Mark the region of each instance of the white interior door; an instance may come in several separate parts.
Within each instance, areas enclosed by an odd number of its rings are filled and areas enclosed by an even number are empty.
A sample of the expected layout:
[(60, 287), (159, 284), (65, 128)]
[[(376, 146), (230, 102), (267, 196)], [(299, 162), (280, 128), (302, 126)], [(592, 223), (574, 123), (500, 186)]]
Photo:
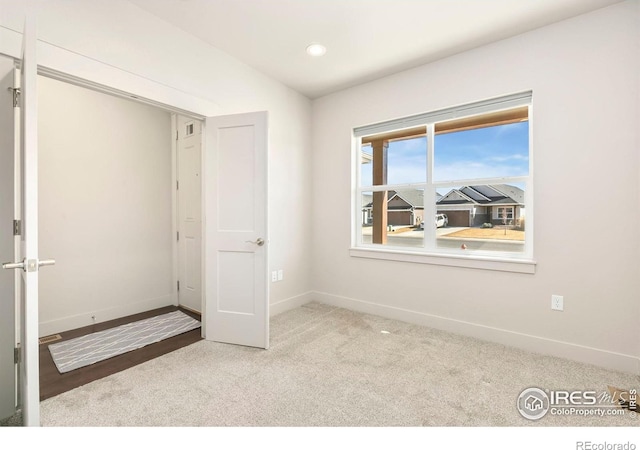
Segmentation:
[(21, 360), (19, 365), (20, 407), (22, 411), (24, 426), (36, 426), (40, 425), (39, 395), (38, 291), (38, 271), (41, 266), (54, 264), (54, 260), (46, 261), (38, 259), (38, 203), (37, 92), (36, 31), (33, 10), (27, 11), (23, 36), (23, 46), (20, 76), (20, 175), (21, 183), (16, 187), (21, 204), (22, 223), (20, 253), (15, 262), (3, 264), (3, 269), (16, 269), (21, 271), (20, 284), (17, 288), (21, 293), (20, 312), (20, 328)]
[(27, 16), (23, 38), (23, 46), (21, 70), (20, 101), (20, 127), (21, 131), (20, 144), (21, 171), (22, 235), (21, 254), (17, 260), (23, 262), (21, 293), (22, 291), (21, 314), (21, 342), (22, 356), (20, 376), (23, 421), (25, 426), (40, 426), (39, 397), (40, 393), (39, 386), (38, 301), (38, 184), (37, 166), (38, 162), (37, 137), (37, 78), (36, 47), (36, 32), (34, 18)]
[(197, 312), (202, 312), (201, 238), (202, 228), (201, 210), (202, 172), (201, 158), (202, 148), (202, 122), (183, 116), (177, 116), (177, 143), (176, 148), (177, 180), (178, 246), (178, 280), (179, 284), (178, 301), (180, 305)]
[(267, 261), (268, 238), (267, 231), (267, 158), (268, 132), (266, 111), (244, 114), (206, 118), (205, 161), (205, 266), (206, 282), (204, 334), (207, 340), (264, 348), (269, 347)]
[[(14, 61), (10, 58), (0, 56), (0, 121), (0, 255), (1, 261), (9, 261), (14, 259), (14, 235), (13, 231), (14, 207), (14, 108), (13, 103), (14, 73)], [(11, 416), (15, 413), (16, 401), (16, 376), (14, 360), (15, 334), (15, 299), (14, 274), (10, 271), (0, 270), (0, 420)]]

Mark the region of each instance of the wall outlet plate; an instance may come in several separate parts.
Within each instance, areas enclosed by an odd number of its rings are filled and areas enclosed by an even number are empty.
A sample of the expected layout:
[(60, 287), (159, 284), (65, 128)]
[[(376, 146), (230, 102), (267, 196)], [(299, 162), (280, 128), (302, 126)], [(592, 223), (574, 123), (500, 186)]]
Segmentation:
[(271, 277), (271, 281), (274, 282), (278, 281), (278, 272), (276, 271), (272, 271)]
[(563, 311), (564, 305), (563, 296), (559, 295), (552, 295), (551, 298), (551, 306), (552, 310)]

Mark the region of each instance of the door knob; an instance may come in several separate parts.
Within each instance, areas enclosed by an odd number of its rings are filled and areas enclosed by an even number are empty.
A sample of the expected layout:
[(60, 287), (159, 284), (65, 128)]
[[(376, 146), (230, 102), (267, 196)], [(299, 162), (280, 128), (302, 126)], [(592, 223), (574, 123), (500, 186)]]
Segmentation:
[(246, 241), (244, 242), (251, 243), (255, 244), (259, 246), (263, 246), (264, 244), (264, 240), (261, 238), (259, 238), (255, 241)]
[(3, 269), (21, 269), (25, 271), (32, 272), (37, 271), (39, 267), (51, 265), (55, 265), (55, 260), (26, 260), (26, 259), (21, 262), (5, 263), (1, 264)]

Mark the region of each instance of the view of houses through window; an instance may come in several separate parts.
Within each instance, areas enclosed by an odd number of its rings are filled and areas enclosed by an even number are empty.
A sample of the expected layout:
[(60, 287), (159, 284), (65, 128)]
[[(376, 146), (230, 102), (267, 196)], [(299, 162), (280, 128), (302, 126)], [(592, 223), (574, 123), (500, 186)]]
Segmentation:
[(525, 222), (528, 202), (527, 189), (530, 184), (529, 95), (520, 106), (500, 110), (499, 100), (495, 109), (474, 115), (446, 120), (429, 122), (423, 125), (360, 136), (360, 167), (356, 217), (358, 227), (356, 247), (374, 248), (380, 246), (450, 253), (498, 254), (519, 257), (531, 252), (526, 245), (530, 235)]

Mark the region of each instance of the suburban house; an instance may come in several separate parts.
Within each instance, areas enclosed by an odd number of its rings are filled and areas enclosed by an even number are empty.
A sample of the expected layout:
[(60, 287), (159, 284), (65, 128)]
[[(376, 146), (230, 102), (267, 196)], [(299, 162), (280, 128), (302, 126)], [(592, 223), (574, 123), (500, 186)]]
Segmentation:
[[(525, 214), (524, 191), (516, 186), (508, 185), (474, 185), (453, 189), (444, 195), (436, 193), (437, 214), (446, 214), (448, 218), (448, 226), (457, 227), (470, 227), (481, 226), (486, 223), (497, 225), (510, 225), (520, 227)], [(388, 191), (387, 208), (387, 224), (391, 226), (404, 225), (419, 225), (424, 219), (424, 190), (418, 189)], [(363, 194), (363, 225), (371, 225), (373, 221), (373, 202), (371, 194)]]
[(495, 225), (508, 225), (521, 226), (525, 214), (524, 191), (516, 186), (508, 185), (475, 185), (453, 189), (437, 201), (437, 212), (447, 214), (449, 221), (449, 226), (460, 227), (469, 227), (480, 226), (486, 223), (491, 223)]
[(404, 190), (402, 191), (389, 191), (389, 199), (387, 203), (388, 213), (388, 225), (417, 225), (423, 220), (424, 200), (424, 190)]
[[(424, 190), (420, 189), (414, 190), (409, 190), (389, 191), (387, 203), (387, 224), (391, 226), (404, 225), (417, 226), (424, 220)], [(371, 194), (363, 194), (363, 225), (371, 225), (373, 221), (373, 199)], [(437, 193), (437, 198), (442, 198), (441, 194)]]

